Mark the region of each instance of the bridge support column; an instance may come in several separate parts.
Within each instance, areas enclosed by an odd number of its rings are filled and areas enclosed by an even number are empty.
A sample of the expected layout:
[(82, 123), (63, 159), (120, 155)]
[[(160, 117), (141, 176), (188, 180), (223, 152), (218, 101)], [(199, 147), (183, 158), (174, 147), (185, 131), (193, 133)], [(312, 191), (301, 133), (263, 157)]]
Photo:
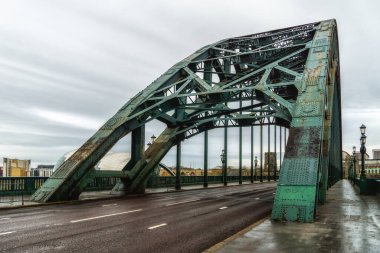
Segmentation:
[(181, 190), (181, 183), (180, 179), (181, 173), (181, 141), (179, 141), (177, 142), (176, 163), (176, 174), (175, 189), (177, 190)]
[[(261, 123), (260, 128), (260, 182), (263, 182), (263, 126)], [(262, 115), (261, 111), (260, 114), (261, 115)]]
[(250, 148), (251, 154), (250, 161), (251, 159), (250, 163), (251, 167), (250, 168), (250, 180), (252, 184), (254, 181), (253, 169), (254, 167), (254, 133), (253, 126), (251, 126), (251, 135), (250, 142), (251, 146)]
[(267, 162), (267, 166), (268, 172), (267, 179), (269, 183), (270, 181), (271, 173), (270, 166), (271, 168), (270, 157), (270, 140), (271, 142), (270, 137), (271, 133), (270, 132), (270, 125), (268, 125), (268, 147)]
[(281, 173), (282, 163), (282, 126), (280, 126), (279, 133), (279, 138), (280, 158), (279, 157), (280, 161), (280, 166), (279, 166), (280, 168), (279, 169)]
[[(227, 185), (227, 176), (228, 158), (228, 128), (226, 127), (224, 127), (224, 142), (225, 160), (224, 165), (224, 167), (222, 162), (222, 166), (223, 182), (223, 183), (226, 187)], [(225, 121), (227, 122), (227, 120)], [(225, 124), (227, 125), (227, 123)], [(227, 103), (226, 104), (227, 106)]]
[[(123, 169), (123, 171), (130, 171), (137, 163), (139, 161), (143, 158), (145, 149), (145, 125), (142, 126), (138, 128), (137, 128), (131, 132), (131, 158), (130, 160)], [(128, 186), (129, 180), (126, 178), (121, 178), (120, 182), (116, 184), (111, 193), (115, 195), (122, 195), (126, 193)], [(143, 184), (133, 193), (144, 193), (145, 191), (145, 184)]]
[[(272, 211), (272, 218), (276, 220), (282, 220), (308, 222), (314, 221), (316, 213), (316, 205), (320, 198), (324, 198), (328, 180), (330, 175), (328, 170), (333, 165), (336, 172), (341, 166), (341, 130), (340, 107), (340, 92), (334, 75), (338, 74), (336, 62), (338, 58), (337, 51), (337, 40), (332, 29), (335, 23), (330, 21), (321, 22), (314, 37), (314, 41), (310, 48), (303, 75), (298, 77), (299, 89), (297, 100), (292, 113), (292, 120), (290, 125), (283, 166), (281, 170), (279, 183), (276, 192), (274, 204)], [(331, 124), (331, 117), (335, 120), (332, 128)]]
[[(239, 184), (242, 184), (242, 128), (240, 125), (239, 130)], [(240, 92), (239, 98), (240, 97), (239, 105), (240, 109), (242, 107), (241, 94)], [(240, 112), (240, 116), (242, 113), (243, 112)], [(242, 86), (243, 85), (239, 86), (242, 87)]]
[(204, 133), (204, 187), (208, 187), (208, 132), (207, 129)]
[(276, 180), (277, 174), (277, 127), (275, 124), (274, 129), (274, 152), (275, 156), (274, 165), (274, 181), (278, 181)]

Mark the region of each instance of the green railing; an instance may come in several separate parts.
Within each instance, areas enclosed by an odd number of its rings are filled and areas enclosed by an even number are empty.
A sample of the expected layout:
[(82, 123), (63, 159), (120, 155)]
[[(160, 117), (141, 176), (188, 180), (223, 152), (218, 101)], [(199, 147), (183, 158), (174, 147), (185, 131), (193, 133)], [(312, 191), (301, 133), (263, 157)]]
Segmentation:
[[(160, 177), (152, 177), (148, 180), (147, 187), (149, 188), (170, 187), (174, 187), (176, 178), (175, 176), (170, 176), (162, 177), (158, 176)], [(180, 179), (181, 185), (198, 185), (203, 184), (204, 180), (204, 176), (181, 176)], [(210, 184), (223, 183), (223, 176), (208, 176), (208, 183)], [(227, 176), (227, 182), (238, 182), (239, 180), (239, 176)], [(251, 180), (251, 176), (242, 176), (242, 181), (249, 181)], [(267, 181), (267, 177), (263, 177), (263, 181)]]
[(2, 194), (2, 196), (16, 193), (28, 195), (32, 194), (46, 181), (47, 177), (2, 177), (4, 178), (0, 178), (0, 197)]
[[(47, 177), (0, 177), (0, 196), (9, 196), (28, 195), (32, 195), (47, 179)], [(116, 183), (120, 180), (118, 177), (95, 177), (88, 185), (85, 189), (85, 191), (92, 191), (111, 190)], [(148, 181), (147, 186), (148, 188), (171, 187), (175, 187), (175, 177), (171, 176), (167, 177), (156, 177), (152, 176)], [(182, 186), (189, 185), (202, 185), (204, 181), (204, 176), (181, 176), (180, 178)], [(208, 176), (208, 183), (211, 184), (223, 183), (223, 176)], [(227, 182), (239, 182), (239, 176), (227, 176)], [(244, 181), (250, 181), (251, 177), (249, 176), (243, 176), (242, 179)], [(263, 180), (267, 181), (266, 176)]]
[(362, 180), (359, 178), (350, 178), (350, 179), (353, 183), (353, 184), (357, 186), (360, 192), (360, 194), (365, 195), (380, 195), (380, 179), (367, 178), (367, 179)]
[(96, 191), (107, 190), (111, 190), (114, 186), (120, 179), (121, 178), (113, 177), (95, 177), (92, 182), (89, 183), (85, 189), (85, 191)]

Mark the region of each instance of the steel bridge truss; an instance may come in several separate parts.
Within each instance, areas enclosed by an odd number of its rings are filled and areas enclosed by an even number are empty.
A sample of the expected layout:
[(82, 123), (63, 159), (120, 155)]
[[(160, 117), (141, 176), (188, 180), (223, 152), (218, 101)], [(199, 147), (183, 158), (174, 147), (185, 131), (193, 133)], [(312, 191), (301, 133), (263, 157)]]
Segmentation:
[[(337, 30), (335, 19), (245, 36), (225, 39), (213, 44), (205, 46), (172, 67), (129, 101), (68, 159), (57, 170), (33, 196), (33, 201), (46, 202), (76, 199), (96, 173), (93, 166), (124, 136), (131, 134), (132, 151), (131, 158), (120, 174), (121, 181), (112, 191), (121, 193), (143, 193), (148, 176), (171, 148), (186, 139), (210, 129), (271, 124), (290, 128), (288, 142), (282, 167), (272, 215), (274, 219), (298, 220), (308, 222), (314, 219), (317, 200), (324, 203), (327, 187), (341, 177), (341, 135), (339, 61)], [(145, 149), (145, 124), (152, 120), (158, 120), (166, 124), (167, 128), (163, 131), (152, 145)]]

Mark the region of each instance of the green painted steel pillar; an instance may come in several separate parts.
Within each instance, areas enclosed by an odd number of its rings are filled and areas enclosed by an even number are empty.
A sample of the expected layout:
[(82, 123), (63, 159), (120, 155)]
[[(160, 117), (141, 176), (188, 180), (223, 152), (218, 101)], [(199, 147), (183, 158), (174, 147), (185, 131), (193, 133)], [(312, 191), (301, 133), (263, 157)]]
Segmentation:
[(225, 159), (224, 166), (222, 166), (223, 173), (222, 171), (223, 177), (223, 183), (226, 187), (227, 183), (228, 185), (227, 180), (227, 173), (228, 155), (228, 130), (226, 126), (224, 128), (224, 145)]
[(180, 139), (177, 143), (176, 148), (176, 174), (175, 189), (177, 190), (181, 190), (181, 183), (180, 179), (181, 173), (181, 142)]
[(250, 166), (251, 164), (250, 171), (250, 180), (252, 184), (254, 181), (254, 176), (253, 172), (254, 166), (254, 133), (253, 126), (251, 126), (251, 135), (250, 142), (251, 146), (250, 144), (251, 158), (250, 156), (251, 160)]
[[(315, 32), (313, 40), (308, 46), (309, 50), (303, 74), (296, 77), (298, 96), (292, 112), (292, 119), (287, 140), (285, 131), (286, 149), (282, 168), (280, 174), (280, 179), (276, 191), (275, 199), (272, 211), (272, 218), (276, 220), (282, 220), (308, 222), (314, 221), (318, 197), (323, 196), (319, 191), (326, 188), (326, 176), (333, 165), (335, 171), (341, 166), (340, 153), (341, 132), (340, 121), (340, 103), (330, 103), (332, 97), (340, 98), (339, 91), (335, 87), (339, 87), (338, 74), (338, 47), (336, 25), (335, 19), (321, 22)], [(337, 121), (330, 127), (332, 119)], [(335, 109), (336, 114), (332, 115)], [(334, 147), (334, 143), (339, 143)]]
[[(145, 125), (137, 128), (132, 131), (131, 136), (131, 158), (121, 171), (131, 171), (136, 164), (143, 158), (145, 150)], [(130, 183), (130, 179), (122, 177), (118, 183), (116, 184), (111, 193), (115, 195), (121, 195), (125, 194), (129, 192), (128, 188)], [(134, 190), (134, 193), (141, 194), (145, 192), (145, 184), (141, 184), (138, 188)]]
[(207, 129), (204, 133), (204, 187), (208, 187), (208, 132)]
[[(260, 124), (260, 182), (263, 182), (263, 126), (264, 125)], [(260, 115), (262, 115), (262, 112), (260, 112)]]
[(270, 166), (271, 166), (270, 159), (270, 140), (271, 142), (270, 137), (271, 133), (270, 132), (270, 126), (268, 123), (268, 145), (267, 160), (268, 173), (267, 178), (268, 182), (270, 182), (271, 173)]
[[(204, 135), (204, 187), (208, 187), (208, 130), (205, 130)], [(211, 61), (206, 61), (204, 67), (204, 81), (208, 83), (209, 84), (211, 84), (212, 80), (212, 66)]]
[[(239, 126), (239, 184), (242, 184), (242, 128), (243, 127)], [(239, 98), (240, 97), (239, 105), (240, 109), (242, 107), (241, 94), (240, 92)], [(240, 116), (242, 114), (241, 110), (240, 112)]]
[(282, 126), (280, 126), (279, 133), (279, 141), (280, 155), (279, 160), (280, 158), (280, 169), (279, 169), (281, 172), (282, 164)]
[(277, 178), (277, 127), (275, 124), (274, 129), (274, 150), (275, 158), (274, 163), (275, 161), (274, 168), (274, 181), (277, 181), (276, 176)]
[[(228, 118), (226, 114), (225, 118), (226, 118), (225, 122), (224, 133), (224, 144), (225, 158), (225, 162), (223, 167), (222, 165), (223, 177), (223, 183), (226, 187), (228, 183), (227, 181), (227, 177), (228, 157), (228, 127), (227, 129), (228, 123)], [(223, 61), (223, 67), (224, 73), (228, 75), (229, 74), (231, 73), (231, 67), (232, 63), (230, 59), (231, 58), (224, 58)], [(226, 101), (225, 104), (226, 108), (228, 105), (228, 104)], [(226, 52), (226, 56), (227, 55), (230, 53)]]

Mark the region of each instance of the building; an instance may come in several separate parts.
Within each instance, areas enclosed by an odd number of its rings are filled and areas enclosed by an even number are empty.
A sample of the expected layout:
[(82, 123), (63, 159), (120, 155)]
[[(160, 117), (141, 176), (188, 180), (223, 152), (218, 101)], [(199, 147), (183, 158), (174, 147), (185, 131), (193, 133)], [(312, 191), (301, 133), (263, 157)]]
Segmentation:
[(32, 168), (30, 171), (30, 176), (33, 177), (50, 177), (53, 173), (54, 169), (54, 165), (38, 165), (37, 168)]
[(366, 177), (369, 178), (373, 178), (380, 179), (380, 160), (378, 159), (369, 159), (371, 160), (367, 160), (365, 164)]
[(23, 160), (17, 159), (3, 158), (3, 173), (5, 177), (26, 177), (29, 175), (31, 160)]
[[(362, 158), (362, 156), (360, 152), (358, 151), (357, 151), (355, 156), (356, 158), (356, 160), (361, 160)], [(365, 160), (369, 159), (369, 155), (366, 153), (365, 155), (364, 153), (364, 158)]]
[(373, 154), (373, 159), (377, 159), (380, 160), (380, 149), (374, 149), (372, 150)]
[[(130, 160), (131, 156), (129, 153), (122, 152), (120, 153), (109, 152), (94, 166), (95, 170), (122, 170)], [(76, 152), (76, 150), (71, 150), (73, 151), (68, 152), (58, 159), (57, 163), (56, 164), (53, 169), (53, 171), (54, 171), (60, 167), (68, 158)]]
[(4, 167), (0, 166), (0, 177), (3, 177), (3, 168)]
[(349, 177), (349, 173), (350, 165), (352, 161), (352, 157), (351, 156), (348, 152), (344, 151), (342, 151), (342, 164), (343, 174), (343, 178), (347, 178)]

